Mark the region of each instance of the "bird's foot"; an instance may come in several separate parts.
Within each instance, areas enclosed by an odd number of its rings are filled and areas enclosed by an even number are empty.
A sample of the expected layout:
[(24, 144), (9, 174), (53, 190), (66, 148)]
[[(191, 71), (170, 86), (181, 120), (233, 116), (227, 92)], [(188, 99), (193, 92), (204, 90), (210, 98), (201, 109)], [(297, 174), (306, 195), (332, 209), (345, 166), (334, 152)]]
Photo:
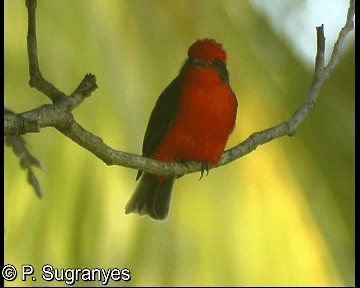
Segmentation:
[(190, 161), (184, 160), (178, 160), (177, 162), (181, 164), (187, 168), (189, 171), (189, 167), (190, 169), (188, 162)]
[[(178, 160), (177, 162), (182, 165), (184, 166), (189, 170), (190, 168), (188, 163), (190, 162), (186, 160)], [(180, 178), (185, 175), (178, 175), (177, 178)]]
[(206, 177), (209, 173), (209, 168), (208, 163), (205, 162), (201, 162), (201, 175), (199, 179), (200, 180), (202, 179), (204, 172), (205, 170), (206, 172)]
[[(201, 175), (199, 179), (200, 180), (201, 180), (204, 174), (204, 171), (206, 171), (206, 177), (209, 173), (209, 166), (207, 162), (197, 161), (182, 160), (178, 160), (177, 162), (183, 165), (189, 170), (190, 168), (191, 162), (200, 162), (201, 164)], [(183, 176), (184, 175), (180, 175), (176, 178), (179, 178)]]

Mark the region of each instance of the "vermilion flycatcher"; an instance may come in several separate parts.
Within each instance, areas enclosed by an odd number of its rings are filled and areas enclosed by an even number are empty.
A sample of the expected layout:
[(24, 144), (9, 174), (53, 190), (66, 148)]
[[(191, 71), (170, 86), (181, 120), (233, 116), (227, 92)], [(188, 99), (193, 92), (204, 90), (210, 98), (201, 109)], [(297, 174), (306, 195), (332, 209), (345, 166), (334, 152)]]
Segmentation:
[[(229, 136), (234, 127), (237, 111), (237, 99), (229, 84), (229, 75), (226, 65), (226, 53), (223, 49), (222, 45), (211, 39), (203, 39), (195, 42), (188, 50), (188, 57), (179, 74), (162, 93), (158, 99), (150, 117), (144, 139), (142, 148), (143, 156), (164, 162), (185, 161), (201, 161), (206, 168), (219, 162)], [(163, 177), (138, 171), (137, 180), (142, 175), (137, 188), (125, 207), (126, 213), (137, 213), (141, 215), (149, 215), (152, 219), (163, 220), (168, 216), (173, 185), (176, 177)]]

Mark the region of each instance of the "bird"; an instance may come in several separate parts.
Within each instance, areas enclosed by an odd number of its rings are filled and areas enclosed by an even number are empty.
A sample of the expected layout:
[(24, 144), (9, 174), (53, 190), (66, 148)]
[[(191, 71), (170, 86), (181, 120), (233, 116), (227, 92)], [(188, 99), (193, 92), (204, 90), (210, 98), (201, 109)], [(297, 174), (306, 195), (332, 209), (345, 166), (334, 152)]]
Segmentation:
[[(187, 50), (188, 57), (180, 70), (179, 74), (165, 89), (158, 98), (150, 116), (143, 141), (142, 156), (166, 163), (180, 162), (186, 165), (186, 161), (198, 161), (202, 163), (202, 173), (210, 167), (219, 163), (221, 156), (224, 151), (227, 141), (235, 126), (238, 105), (237, 98), (230, 86), (229, 79), (229, 73), (227, 69), (227, 56), (222, 44), (211, 38), (197, 39)], [(140, 182), (125, 207), (125, 214), (136, 213), (142, 216), (146, 215), (155, 220), (165, 220), (169, 213), (171, 199), (174, 182), (178, 176), (160, 176), (138, 170), (136, 181), (140, 178)]]

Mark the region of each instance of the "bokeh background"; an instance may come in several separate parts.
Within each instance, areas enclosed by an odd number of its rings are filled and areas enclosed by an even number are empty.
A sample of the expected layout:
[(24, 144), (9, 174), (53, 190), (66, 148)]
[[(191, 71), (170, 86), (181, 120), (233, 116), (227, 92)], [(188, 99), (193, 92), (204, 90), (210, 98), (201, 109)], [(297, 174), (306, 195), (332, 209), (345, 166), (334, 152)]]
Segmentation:
[[(38, 199), (26, 180), (26, 172), (20, 168), (18, 159), (8, 147), (4, 147), (4, 261), (20, 268), (22, 264), (33, 264), (37, 280), (6, 282), (6, 286), (66, 286), (65, 281), (47, 283), (41, 279), (41, 266), (50, 264), (57, 268), (127, 268), (131, 270), (131, 282), (109, 282), (114, 286), (210, 285), (214, 286), (323, 285), (354, 285), (354, 43), (352, 32), (336, 69), (322, 88), (315, 109), (301, 125), (295, 136), (278, 139), (260, 147), (250, 154), (226, 166), (213, 170), (199, 182), (199, 174), (191, 174), (176, 181), (170, 214), (166, 221), (160, 222), (124, 213), (124, 206), (136, 186), (134, 170), (117, 166), (108, 167), (93, 155), (52, 128), (42, 129), (40, 133), (25, 135), (30, 151), (43, 163), (44, 170), (35, 170), (44, 193), (43, 199)], [(222, 43), (227, 51), (231, 85), (238, 98), (239, 106), (236, 127), (228, 142), (229, 148), (246, 139), (251, 133), (265, 129), (287, 120), (302, 102), (310, 84), (316, 48), (316, 26), (324, 23), (328, 52), (332, 49), (334, 39), (345, 20), (348, 1), (322, 1), (324, 6), (308, 4), (315, 1), (267, 1), (152, 1), (146, 0), (98, 1), (81, 0), (75, 1), (38, 1), (37, 28), (39, 59), (44, 77), (69, 95), (88, 72), (96, 75), (99, 88), (74, 111), (77, 121), (115, 149), (140, 154), (147, 121), (157, 97), (177, 74), (186, 57), (187, 49), (197, 38), (211, 37)], [(4, 1), (4, 73), (4, 100), (6, 107), (16, 112), (22, 112), (50, 102), (45, 96), (28, 86), (29, 77), (26, 47), (27, 15), (24, 1)], [(99, 282), (80, 282), (75, 285), (99, 286)]]

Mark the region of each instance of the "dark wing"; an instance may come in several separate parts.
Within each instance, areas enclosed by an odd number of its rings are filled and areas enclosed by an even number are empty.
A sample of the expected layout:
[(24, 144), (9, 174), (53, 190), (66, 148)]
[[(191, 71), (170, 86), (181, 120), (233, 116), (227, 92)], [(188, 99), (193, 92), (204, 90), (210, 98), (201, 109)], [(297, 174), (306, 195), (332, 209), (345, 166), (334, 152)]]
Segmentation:
[[(151, 157), (160, 143), (164, 137), (166, 133), (172, 124), (174, 120), (182, 89), (182, 82), (183, 77), (179, 76), (174, 79), (162, 93), (159, 97), (151, 114), (145, 134), (142, 148), (143, 156), (147, 157)], [(136, 179), (139, 179), (142, 173), (139, 169)]]

